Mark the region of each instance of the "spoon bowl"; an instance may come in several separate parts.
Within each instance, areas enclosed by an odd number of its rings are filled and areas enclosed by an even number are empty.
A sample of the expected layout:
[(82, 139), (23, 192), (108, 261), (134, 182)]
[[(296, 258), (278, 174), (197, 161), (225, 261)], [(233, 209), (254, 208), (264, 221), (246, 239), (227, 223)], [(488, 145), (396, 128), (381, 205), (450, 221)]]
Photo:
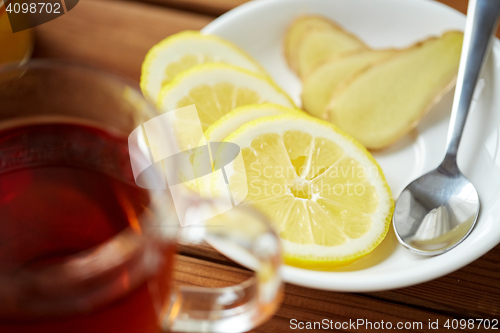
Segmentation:
[(400, 223), (394, 223), (395, 230), (399, 241), (406, 247), (416, 253), (423, 255), (435, 255), (443, 253), (453, 248), (469, 235), (478, 217), (480, 206), (478, 194), (471, 182), (456, 168), (449, 169), (442, 165), (436, 169), (424, 175), (410, 183), (401, 194), (395, 208), (393, 220)]

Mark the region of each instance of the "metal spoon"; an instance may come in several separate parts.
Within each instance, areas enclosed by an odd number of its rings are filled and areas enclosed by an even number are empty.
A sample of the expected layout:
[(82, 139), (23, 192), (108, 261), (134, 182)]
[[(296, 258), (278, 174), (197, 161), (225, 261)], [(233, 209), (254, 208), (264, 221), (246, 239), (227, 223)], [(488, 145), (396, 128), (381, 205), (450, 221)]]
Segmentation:
[(445, 158), (439, 167), (415, 180), (406, 187), (397, 201), (393, 218), (394, 229), (400, 243), (412, 251), (422, 255), (435, 255), (444, 253), (456, 246), (468, 236), (475, 225), (479, 212), (480, 204), (477, 192), (473, 185), (459, 170), (456, 158), (458, 148), (476, 85), (492, 40), (492, 36), (497, 26), (500, 9), (500, 0), (470, 0), (469, 4), (461, 58), (447, 141), (447, 146)]

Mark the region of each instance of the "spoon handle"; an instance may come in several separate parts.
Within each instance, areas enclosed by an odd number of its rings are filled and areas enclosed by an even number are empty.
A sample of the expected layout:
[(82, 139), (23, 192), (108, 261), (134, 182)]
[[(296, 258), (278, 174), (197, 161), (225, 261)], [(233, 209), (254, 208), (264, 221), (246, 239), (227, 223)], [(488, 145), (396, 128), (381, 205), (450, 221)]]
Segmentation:
[(489, 50), (492, 38), (491, 37), (496, 30), (500, 8), (500, 0), (470, 0), (469, 3), (461, 57), (458, 74), (449, 130), (447, 139), (446, 156), (443, 164), (447, 164), (450, 167), (456, 166), (456, 157), (458, 148), (477, 82), (484, 64), (484, 60)]

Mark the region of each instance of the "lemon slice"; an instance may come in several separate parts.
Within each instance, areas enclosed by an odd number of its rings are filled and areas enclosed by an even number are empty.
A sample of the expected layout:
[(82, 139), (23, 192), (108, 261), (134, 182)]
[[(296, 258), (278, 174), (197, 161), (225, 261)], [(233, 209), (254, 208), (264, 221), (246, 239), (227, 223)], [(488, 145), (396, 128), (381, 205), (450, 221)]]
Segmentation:
[[(390, 189), (380, 168), (368, 151), (357, 142), (330, 123), (307, 116), (285, 114), (255, 120), (228, 136), (224, 141), (236, 143), (240, 147), (244, 162), (234, 163), (226, 171), (230, 191), (234, 201), (255, 206), (269, 217), (283, 242), (286, 264), (313, 269), (329, 269), (352, 261), (372, 251), (385, 237), (389, 228), (394, 205)], [(217, 181), (212, 181), (212, 192), (217, 193), (218, 189), (214, 188)], [(216, 169), (219, 155), (224, 153), (219, 150), (215, 157)]]
[[(208, 143), (216, 143), (221, 142), (229, 135), (250, 121), (261, 118), (266, 117), (289, 113), (296, 114), (303, 114), (302, 110), (285, 107), (277, 104), (267, 103), (263, 104), (256, 104), (239, 107), (225, 115), (214, 123), (204, 132), (204, 136), (198, 146), (200, 147)], [(207, 170), (206, 163), (210, 163), (211, 159), (208, 149), (196, 149), (193, 164), (195, 170)], [(210, 184), (211, 177), (197, 177), (197, 186), (191, 186), (192, 189), (203, 195), (207, 195)], [(197, 173), (203, 175), (203, 171)], [(212, 166), (207, 167), (212, 169)]]
[(164, 112), (195, 104), (203, 131), (227, 113), (240, 106), (252, 104), (273, 103), (294, 108), (294, 104), (287, 94), (266, 76), (253, 73), (231, 65), (223, 64), (205, 64), (198, 65), (176, 77), (170, 84), (162, 88), (157, 107)]
[(212, 62), (221, 63), (228, 63), (258, 73), (267, 74), (263, 68), (250, 56), (238, 47), (231, 43), (219, 37), (212, 35), (204, 35), (197, 31), (184, 31), (168, 37), (157, 44), (150, 49), (146, 56), (142, 66), (140, 85), (144, 95), (154, 102), (156, 102), (162, 86), (168, 84), (180, 73), (199, 64)]
[(302, 110), (286, 107), (277, 104), (267, 103), (262, 104), (256, 104), (239, 107), (226, 114), (210, 126), (204, 133), (206, 141), (211, 142), (221, 142), (229, 135), (240, 128), (242, 126), (251, 121), (259, 118), (273, 116), (288, 113), (294, 113), (303, 114)]

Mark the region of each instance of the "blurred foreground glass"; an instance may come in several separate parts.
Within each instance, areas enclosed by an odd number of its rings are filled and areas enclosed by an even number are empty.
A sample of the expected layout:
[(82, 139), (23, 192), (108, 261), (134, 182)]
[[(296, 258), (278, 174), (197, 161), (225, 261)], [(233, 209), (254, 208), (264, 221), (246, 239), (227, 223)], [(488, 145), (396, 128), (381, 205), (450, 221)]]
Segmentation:
[[(168, 190), (151, 190), (136, 186), (129, 157), (140, 158), (150, 153), (137, 142), (130, 142), (128, 136), (134, 129), (158, 115), (155, 111), (130, 84), (110, 75), (88, 68), (48, 62), (34, 62), (25, 66), (0, 69), (0, 332), (38, 332), (63, 333), (93, 332), (147, 333), (163, 331), (208, 332), (236, 332), (249, 330), (269, 318), (277, 309), (281, 296), (282, 283), (278, 273), (281, 262), (279, 242), (272, 229), (256, 211), (237, 207), (211, 221), (212, 226), (198, 225), (181, 228)], [(173, 260), (178, 240), (191, 243), (206, 240), (215, 247), (227, 250), (243, 259), (245, 264), (256, 271), (256, 276), (239, 285), (216, 289), (193, 287), (172, 288)], [(200, 198), (187, 190), (184, 198), (186, 211), (180, 213), (195, 216), (198, 210), (217, 209), (217, 202)], [(148, 188), (156, 188), (161, 177), (152, 172), (141, 182)]]
[(5, 0), (0, 0), (0, 64), (11, 63), (9, 62), (24, 63), (30, 59), (33, 48), (33, 34), (31, 29), (24, 30), (13, 34), (6, 10), (6, 4)]

